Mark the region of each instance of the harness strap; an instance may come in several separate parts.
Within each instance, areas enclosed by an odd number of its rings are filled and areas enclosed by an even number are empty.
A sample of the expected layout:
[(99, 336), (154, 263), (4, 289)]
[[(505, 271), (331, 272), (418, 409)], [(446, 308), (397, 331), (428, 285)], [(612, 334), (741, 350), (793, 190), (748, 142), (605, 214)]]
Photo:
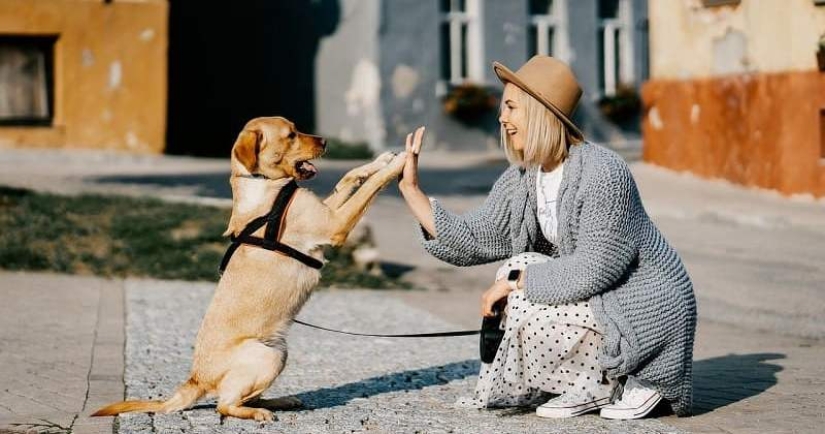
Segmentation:
[(298, 187), (296, 182), (292, 180), (282, 188), (275, 200), (272, 209), (267, 218), (267, 226), (265, 232), (264, 239), (278, 242), (280, 238), (284, 217)]
[(247, 244), (284, 254), (293, 258), (313, 268), (320, 269), (323, 267), (323, 263), (319, 260), (303, 253), (289, 246), (279, 242), (261, 238), (248, 236), (250, 237), (233, 237), (232, 239), (234, 244)]
[[(283, 186), (275, 200), (271, 211), (266, 215), (258, 217), (250, 222), (240, 233), (237, 237), (233, 236), (230, 239), (232, 243), (228, 248), (221, 262), (219, 269), (221, 273), (225, 270), (232, 256), (241, 244), (251, 245), (280, 253), (293, 258), (315, 269), (320, 269), (324, 266), (321, 261), (284, 244), (279, 241), (285, 216), (290, 203), (298, 187), (296, 182), (293, 180)], [(266, 226), (264, 238), (256, 237), (251, 235), (265, 225)]]

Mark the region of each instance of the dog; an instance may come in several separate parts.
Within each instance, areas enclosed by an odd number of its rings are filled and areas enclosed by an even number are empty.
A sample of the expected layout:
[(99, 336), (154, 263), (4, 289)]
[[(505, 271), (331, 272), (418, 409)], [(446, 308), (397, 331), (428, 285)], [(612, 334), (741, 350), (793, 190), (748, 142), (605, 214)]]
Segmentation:
[[(319, 282), (321, 272), (292, 257), (256, 246), (241, 244), (234, 253), (220, 279), (197, 336), (190, 377), (166, 401), (125, 401), (108, 405), (91, 416), (109, 416), (129, 412), (174, 412), (188, 408), (205, 395), (217, 397), (217, 410), (221, 415), (269, 422), (274, 418), (271, 410), (299, 407), (301, 402), (292, 396), (266, 401), (259, 399), (284, 369), (287, 358), (286, 336), (291, 323)], [(311, 161), (325, 153), (325, 139), (297, 131), (293, 123), (281, 117), (267, 117), (250, 120), (239, 135), (232, 149), (230, 182), (233, 195), (232, 212), (225, 235), (238, 236), (251, 221), (268, 213), (281, 188), (293, 180), (308, 180), (318, 173)], [(323, 201), (311, 192), (300, 188), (295, 192), (282, 223), (281, 242), (318, 260), (323, 260), (323, 246), (340, 247), (380, 190), (402, 173), (405, 154), (384, 153), (372, 162), (349, 171), (337, 184), (332, 194)], [(252, 235), (264, 233), (265, 228), (261, 228)]]

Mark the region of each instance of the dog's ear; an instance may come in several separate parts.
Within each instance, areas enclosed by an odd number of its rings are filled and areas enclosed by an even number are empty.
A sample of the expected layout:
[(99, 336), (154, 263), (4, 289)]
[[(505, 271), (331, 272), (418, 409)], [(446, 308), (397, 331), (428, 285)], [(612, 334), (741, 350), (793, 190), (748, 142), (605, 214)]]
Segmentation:
[(239, 135), (233, 147), (233, 157), (246, 168), (251, 175), (258, 165), (258, 155), (260, 151), (260, 141), (261, 135), (259, 131), (251, 130), (243, 130)]

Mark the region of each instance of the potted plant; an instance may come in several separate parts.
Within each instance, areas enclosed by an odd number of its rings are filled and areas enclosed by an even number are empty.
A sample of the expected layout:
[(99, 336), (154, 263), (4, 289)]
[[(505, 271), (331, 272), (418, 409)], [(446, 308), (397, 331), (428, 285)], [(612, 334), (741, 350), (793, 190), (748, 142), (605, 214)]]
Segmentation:
[(486, 88), (482, 86), (470, 83), (465, 83), (451, 87), (443, 100), (443, 107), (445, 112), (461, 122), (467, 124), (472, 124), (477, 122), (486, 114), (497, 107), (498, 104), (497, 97)]
[(825, 71), (825, 34), (820, 36), (818, 44), (817, 59), (818, 67), (819, 71)]
[(613, 123), (622, 124), (632, 119), (640, 113), (641, 107), (641, 99), (635, 87), (631, 85), (618, 85), (615, 95), (602, 97), (598, 102), (598, 106), (602, 114)]

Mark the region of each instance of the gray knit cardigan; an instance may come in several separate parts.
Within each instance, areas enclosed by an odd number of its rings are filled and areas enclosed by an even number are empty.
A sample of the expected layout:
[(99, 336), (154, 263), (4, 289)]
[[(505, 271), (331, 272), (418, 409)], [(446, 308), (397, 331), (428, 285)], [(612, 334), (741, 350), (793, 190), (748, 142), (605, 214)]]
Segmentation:
[(536, 170), (512, 166), (501, 175), (481, 207), (464, 215), (451, 214), (436, 201), (432, 201), (437, 238), (431, 239), (420, 232), (420, 240), (427, 251), (439, 259), (458, 266), (470, 266), (505, 259), (526, 251), (539, 251), (555, 257), (553, 261), (527, 266), (525, 294), (531, 302), (556, 305), (589, 299), (597, 320), (607, 333), (598, 361), (611, 378), (629, 374), (651, 382), (670, 403), (676, 415), (689, 415), (692, 407), (692, 358), (696, 319), (696, 307), (692, 284), (680, 258), (651, 221), (643, 207), (635, 182), (625, 162), (612, 151), (591, 143), (572, 146), (566, 160), (557, 203), (559, 220), (557, 245), (551, 246), (544, 240), (536, 219)]

